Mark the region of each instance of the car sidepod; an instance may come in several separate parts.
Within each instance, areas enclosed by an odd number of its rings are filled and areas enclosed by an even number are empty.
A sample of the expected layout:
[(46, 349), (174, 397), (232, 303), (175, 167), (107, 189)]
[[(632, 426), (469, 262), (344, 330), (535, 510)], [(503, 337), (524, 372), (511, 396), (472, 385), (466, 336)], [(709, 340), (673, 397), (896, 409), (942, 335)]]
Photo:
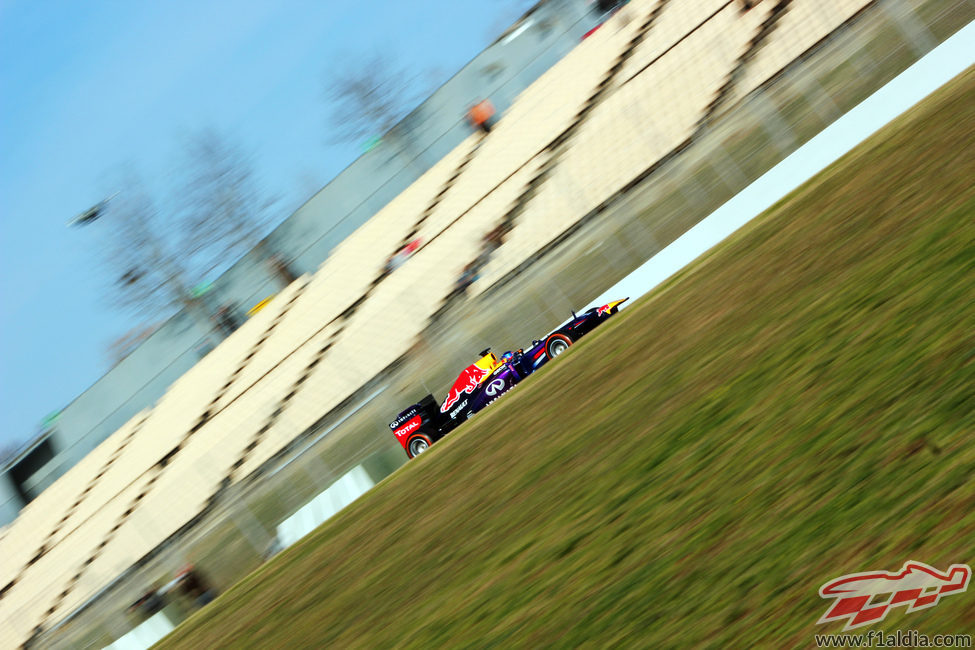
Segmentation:
[(503, 362), (479, 388), (477, 392), (472, 396), (469, 407), (464, 415), (466, 419), (493, 402), (520, 382), (523, 376), (517, 369), (514, 364)]

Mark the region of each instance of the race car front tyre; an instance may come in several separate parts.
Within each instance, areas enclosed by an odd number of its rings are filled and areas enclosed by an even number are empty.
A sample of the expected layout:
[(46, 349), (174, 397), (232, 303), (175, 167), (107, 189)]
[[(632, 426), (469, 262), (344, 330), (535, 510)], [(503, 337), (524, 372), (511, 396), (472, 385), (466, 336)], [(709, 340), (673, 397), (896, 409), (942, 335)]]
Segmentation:
[(410, 438), (407, 443), (407, 454), (411, 459), (422, 453), (428, 449), (432, 443), (429, 437), (422, 435), (416, 435)]
[(565, 351), (572, 345), (572, 340), (566, 335), (557, 333), (552, 335), (547, 339), (545, 348), (548, 359), (551, 360)]

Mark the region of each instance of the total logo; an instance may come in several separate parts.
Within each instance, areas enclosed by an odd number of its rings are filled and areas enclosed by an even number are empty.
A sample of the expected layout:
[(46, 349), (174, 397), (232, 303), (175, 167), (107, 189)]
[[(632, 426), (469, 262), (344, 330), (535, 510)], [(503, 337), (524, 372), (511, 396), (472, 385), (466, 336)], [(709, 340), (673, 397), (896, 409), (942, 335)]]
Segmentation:
[(421, 426), (422, 420), (421, 416), (417, 415), (410, 420), (403, 426), (395, 430), (393, 434), (400, 438), (405, 437)]

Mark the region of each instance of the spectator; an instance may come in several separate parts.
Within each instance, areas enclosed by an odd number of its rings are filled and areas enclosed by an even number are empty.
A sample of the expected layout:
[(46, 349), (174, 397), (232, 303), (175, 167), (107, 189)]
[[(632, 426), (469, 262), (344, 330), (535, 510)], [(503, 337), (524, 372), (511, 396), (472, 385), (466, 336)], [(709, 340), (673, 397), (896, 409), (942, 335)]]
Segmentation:
[(384, 274), (390, 273), (398, 268), (418, 250), (422, 242), (421, 238), (416, 238), (407, 244), (387, 260), (384, 267)]
[(224, 305), (219, 308), (216, 315), (217, 324), (227, 337), (240, 327), (241, 322), (236, 313), (236, 307), (229, 305)]
[(176, 575), (179, 582), (180, 593), (193, 600), (198, 607), (202, 607), (212, 601), (216, 596), (216, 591), (206, 580), (204, 576), (192, 565), (187, 565)]
[(128, 612), (133, 613), (138, 610), (148, 618), (162, 610), (165, 604), (164, 598), (159, 592), (159, 588), (155, 586), (147, 590), (142, 596), (129, 606)]
[(484, 99), (471, 107), (468, 112), (468, 118), (473, 127), (479, 128), (486, 134), (490, 132), (493, 127), (495, 119), (495, 109), (488, 99)]
[(457, 281), (455, 288), (455, 292), (459, 294), (465, 291), (467, 287), (476, 282), (479, 277), (477, 260), (475, 260), (466, 265)]
[(483, 241), (484, 247), (488, 252), (492, 252), (502, 245), (504, 236), (506, 230), (504, 225), (499, 225), (485, 235)]

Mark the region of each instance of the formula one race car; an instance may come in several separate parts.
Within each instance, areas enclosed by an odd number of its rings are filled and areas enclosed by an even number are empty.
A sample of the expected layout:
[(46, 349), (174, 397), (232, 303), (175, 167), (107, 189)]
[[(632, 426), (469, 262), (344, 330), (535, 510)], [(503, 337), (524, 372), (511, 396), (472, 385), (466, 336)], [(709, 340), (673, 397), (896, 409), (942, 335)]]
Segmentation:
[(535, 340), (529, 349), (504, 353), (500, 359), (488, 349), (481, 352), (478, 359), (463, 370), (452, 385), (443, 403), (438, 407), (434, 395), (429, 395), (400, 413), (389, 426), (410, 459), (427, 450), (431, 445), (498, 398), (540, 367), (563, 352), (576, 341), (617, 312), (625, 298), (597, 308), (593, 308), (580, 315), (574, 313), (572, 318), (541, 340)]
[(506, 353), (507, 361), (503, 361), (488, 350), (483, 350), (476, 361), (465, 368), (456, 379), (439, 409), (433, 395), (428, 395), (419, 402), (400, 413), (390, 426), (394, 434), (403, 446), (409, 458), (413, 458), (515, 385), (525, 376), (511, 362), (514, 358), (514, 353)]

